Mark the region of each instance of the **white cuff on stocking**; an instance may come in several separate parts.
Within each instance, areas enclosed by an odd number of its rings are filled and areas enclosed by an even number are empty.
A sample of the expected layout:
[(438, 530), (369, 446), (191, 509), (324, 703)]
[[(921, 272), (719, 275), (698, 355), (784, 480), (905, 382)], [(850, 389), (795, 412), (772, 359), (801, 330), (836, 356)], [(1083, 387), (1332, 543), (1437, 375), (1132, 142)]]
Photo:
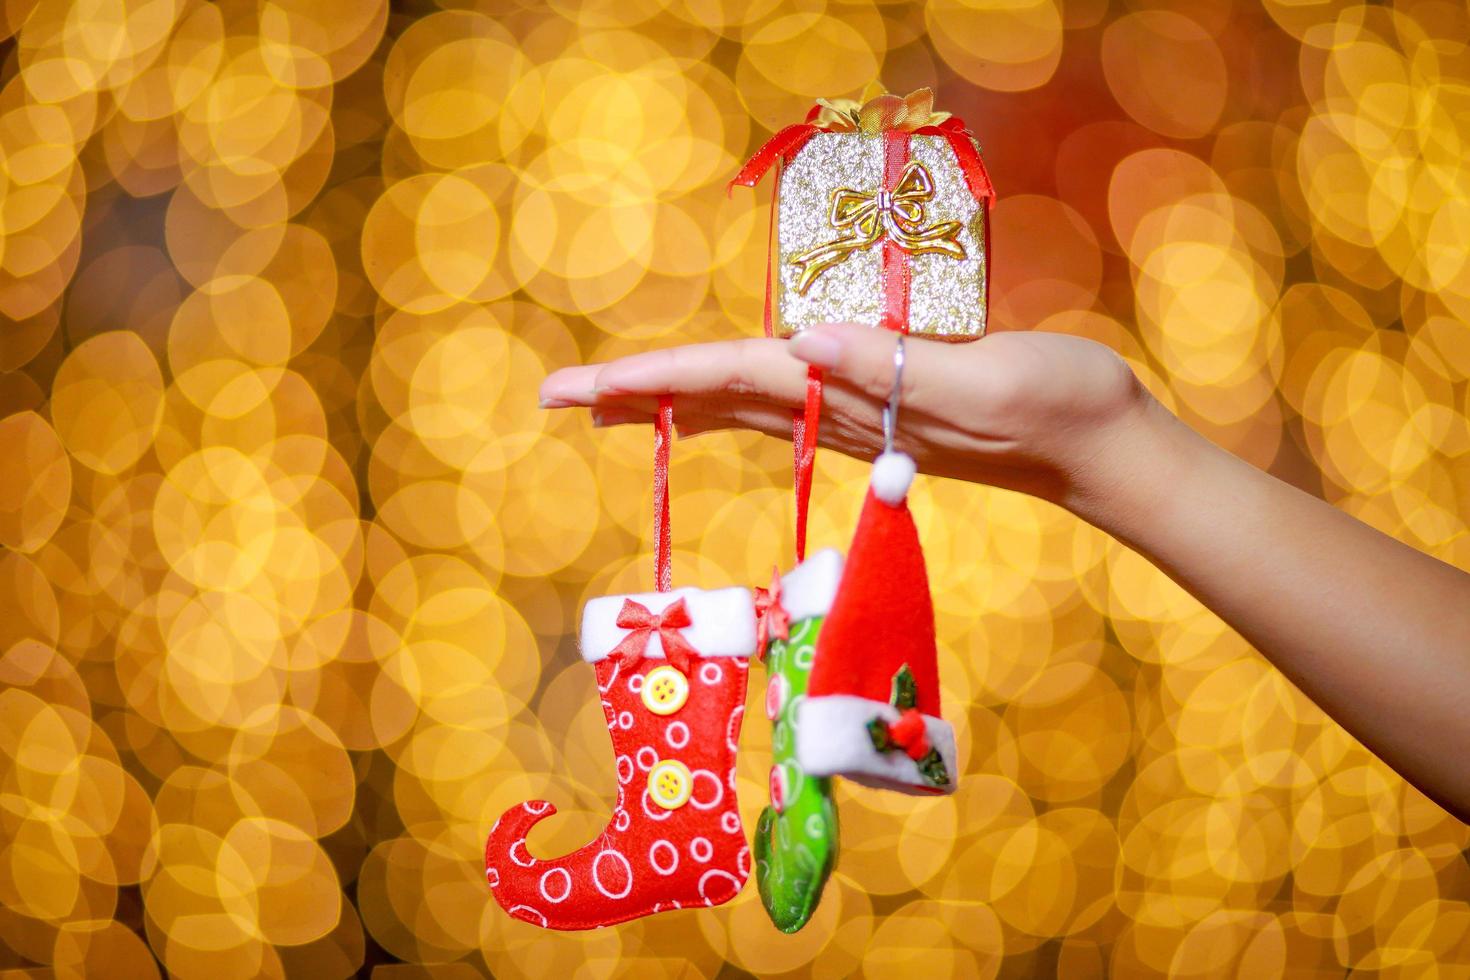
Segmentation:
[(841, 579), (844, 563), (842, 555), (834, 549), (826, 548), (812, 555), (781, 579), (781, 604), (791, 621), (826, 615), (830, 609)]
[[(579, 645), (584, 660), (594, 663), (604, 659), (632, 630), (617, 626), (616, 622), (626, 600), (632, 600), (657, 615), (680, 598), (684, 599), (691, 623), (679, 632), (701, 657), (751, 657), (756, 646), (756, 619), (752, 593), (749, 589), (737, 587), (712, 590), (685, 587), (670, 591), (600, 597), (588, 601), (583, 612)], [(656, 630), (649, 635), (644, 657), (662, 660), (665, 656), (658, 634)]]

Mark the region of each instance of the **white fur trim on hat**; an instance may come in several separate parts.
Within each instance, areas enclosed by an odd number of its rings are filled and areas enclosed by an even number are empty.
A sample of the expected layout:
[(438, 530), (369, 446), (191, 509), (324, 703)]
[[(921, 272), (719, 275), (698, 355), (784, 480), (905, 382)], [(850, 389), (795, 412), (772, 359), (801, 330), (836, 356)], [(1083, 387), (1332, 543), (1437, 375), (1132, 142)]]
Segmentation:
[(952, 726), (941, 718), (924, 715), (927, 739), (940, 755), (950, 778), (948, 786), (935, 786), (922, 775), (916, 762), (900, 750), (881, 752), (874, 749), (866, 725), (876, 716), (892, 724), (901, 716), (899, 710), (887, 703), (849, 695), (827, 695), (807, 698), (798, 706), (795, 725), (797, 759), (804, 771), (811, 776), (842, 776), (864, 785), (915, 794), (948, 794), (956, 789), (958, 781), (955, 740)]
[[(686, 587), (670, 591), (600, 597), (588, 601), (583, 612), (579, 645), (584, 660), (594, 663), (603, 659), (632, 631), (615, 625), (625, 599), (631, 599), (657, 614), (680, 598), (684, 599), (692, 624), (681, 631), (682, 635), (699, 654), (706, 657), (749, 657), (754, 653), (756, 642), (756, 623), (753, 596), (749, 589), (738, 587), (709, 590)], [(650, 636), (644, 655), (657, 660), (665, 656), (657, 632)]]
[(916, 464), (913, 458), (904, 453), (893, 450), (886, 450), (875, 460), (871, 477), (871, 484), (874, 494), (882, 501), (892, 506), (896, 506), (903, 502), (916, 474)]
[(826, 615), (830, 609), (837, 592), (844, 566), (843, 556), (836, 549), (826, 548), (812, 555), (781, 579), (781, 604), (791, 621)]

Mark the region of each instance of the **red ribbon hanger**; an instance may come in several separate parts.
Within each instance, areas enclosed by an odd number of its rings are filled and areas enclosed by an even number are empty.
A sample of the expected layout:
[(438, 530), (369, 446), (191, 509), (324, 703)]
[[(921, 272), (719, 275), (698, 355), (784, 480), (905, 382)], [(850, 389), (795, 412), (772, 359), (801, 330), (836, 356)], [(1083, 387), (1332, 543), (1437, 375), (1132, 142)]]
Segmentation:
[(673, 434), (673, 415), (672, 394), (659, 395), (655, 426), (654, 493), (654, 533), (656, 590), (662, 592), (671, 591), (671, 555), (669, 477), (670, 445)]

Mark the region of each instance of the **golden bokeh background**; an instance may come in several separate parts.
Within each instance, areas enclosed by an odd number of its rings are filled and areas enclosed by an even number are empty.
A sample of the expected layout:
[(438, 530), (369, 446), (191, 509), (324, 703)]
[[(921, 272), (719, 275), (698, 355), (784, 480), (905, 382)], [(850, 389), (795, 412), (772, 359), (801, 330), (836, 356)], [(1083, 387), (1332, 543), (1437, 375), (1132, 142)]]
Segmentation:
[[(532, 846), (558, 854), (589, 840), (607, 819), (616, 784), (592, 673), (575, 655), (574, 624), (587, 597), (651, 586), (650, 432), (635, 428), (593, 433), (585, 414), (539, 411), (535, 388), (550, 368), (663, 345), (760, 333), (769, 196), (723, 188), (750, 150), (822, 95), (852, 95), (879, 75), (896, 91), (928, 85), (979, 134), (1002, 196), (994, 215), (994, 328), (1072, 331), (1113, 344), (1172, 408), (1216, 441), (1418, 548), (1470, 568), (1470, 14), (1462, 1), (988, 0), (587, 0), (0, 0), (0, 705), (0, 976), (387, 978), (690, 976), (1158, 977), (1465, 976), (1470, 970), (1470, 833), (1345, 735), (1218, 619), (1140, 558), (1051, 505), (985, 488), (921, 479), (914, 494), (935, 589), (947, 710), (959, 734), (963, 788), (952, 798), (915, 800), (838, 785), (845, 851), (814, 922), (791, 938), (770, 928), (752, 885), (730, 904), (582, 934), (547, 933), (502, 915), (482, 881), (483, 834), (503, 808), (539, 796), (562, 807)], [(762, 583), (791, 550), (789, 446), (751, 434), (722, 432), (676, 445), (673, 464), (675, 577), (688, 584)], [(822, 453), (815, 482), (812, 543), (846, 546), (868, 466)], [(747, 828), (765, 798), (770, 734), (753, 707), (739, 760)]]

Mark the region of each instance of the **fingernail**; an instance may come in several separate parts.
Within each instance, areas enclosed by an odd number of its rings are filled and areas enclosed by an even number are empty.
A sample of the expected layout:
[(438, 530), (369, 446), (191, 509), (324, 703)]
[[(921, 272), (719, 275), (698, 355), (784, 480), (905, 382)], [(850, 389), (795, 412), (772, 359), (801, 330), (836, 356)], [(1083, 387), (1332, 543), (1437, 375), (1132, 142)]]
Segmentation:
[(842, 352), (842, 344), (837, 338), (825, 333), (817, 333), (810, 330), (806, 330), (796, 334), (790, 341), (790, 350), (793, 355), (810, 364), (824, 368), (835, 368), (840, 360)]
[(576, 407), (578, 403), (562, 398), (541, 398), (538, 404), (541, 409), (548, 409)]

